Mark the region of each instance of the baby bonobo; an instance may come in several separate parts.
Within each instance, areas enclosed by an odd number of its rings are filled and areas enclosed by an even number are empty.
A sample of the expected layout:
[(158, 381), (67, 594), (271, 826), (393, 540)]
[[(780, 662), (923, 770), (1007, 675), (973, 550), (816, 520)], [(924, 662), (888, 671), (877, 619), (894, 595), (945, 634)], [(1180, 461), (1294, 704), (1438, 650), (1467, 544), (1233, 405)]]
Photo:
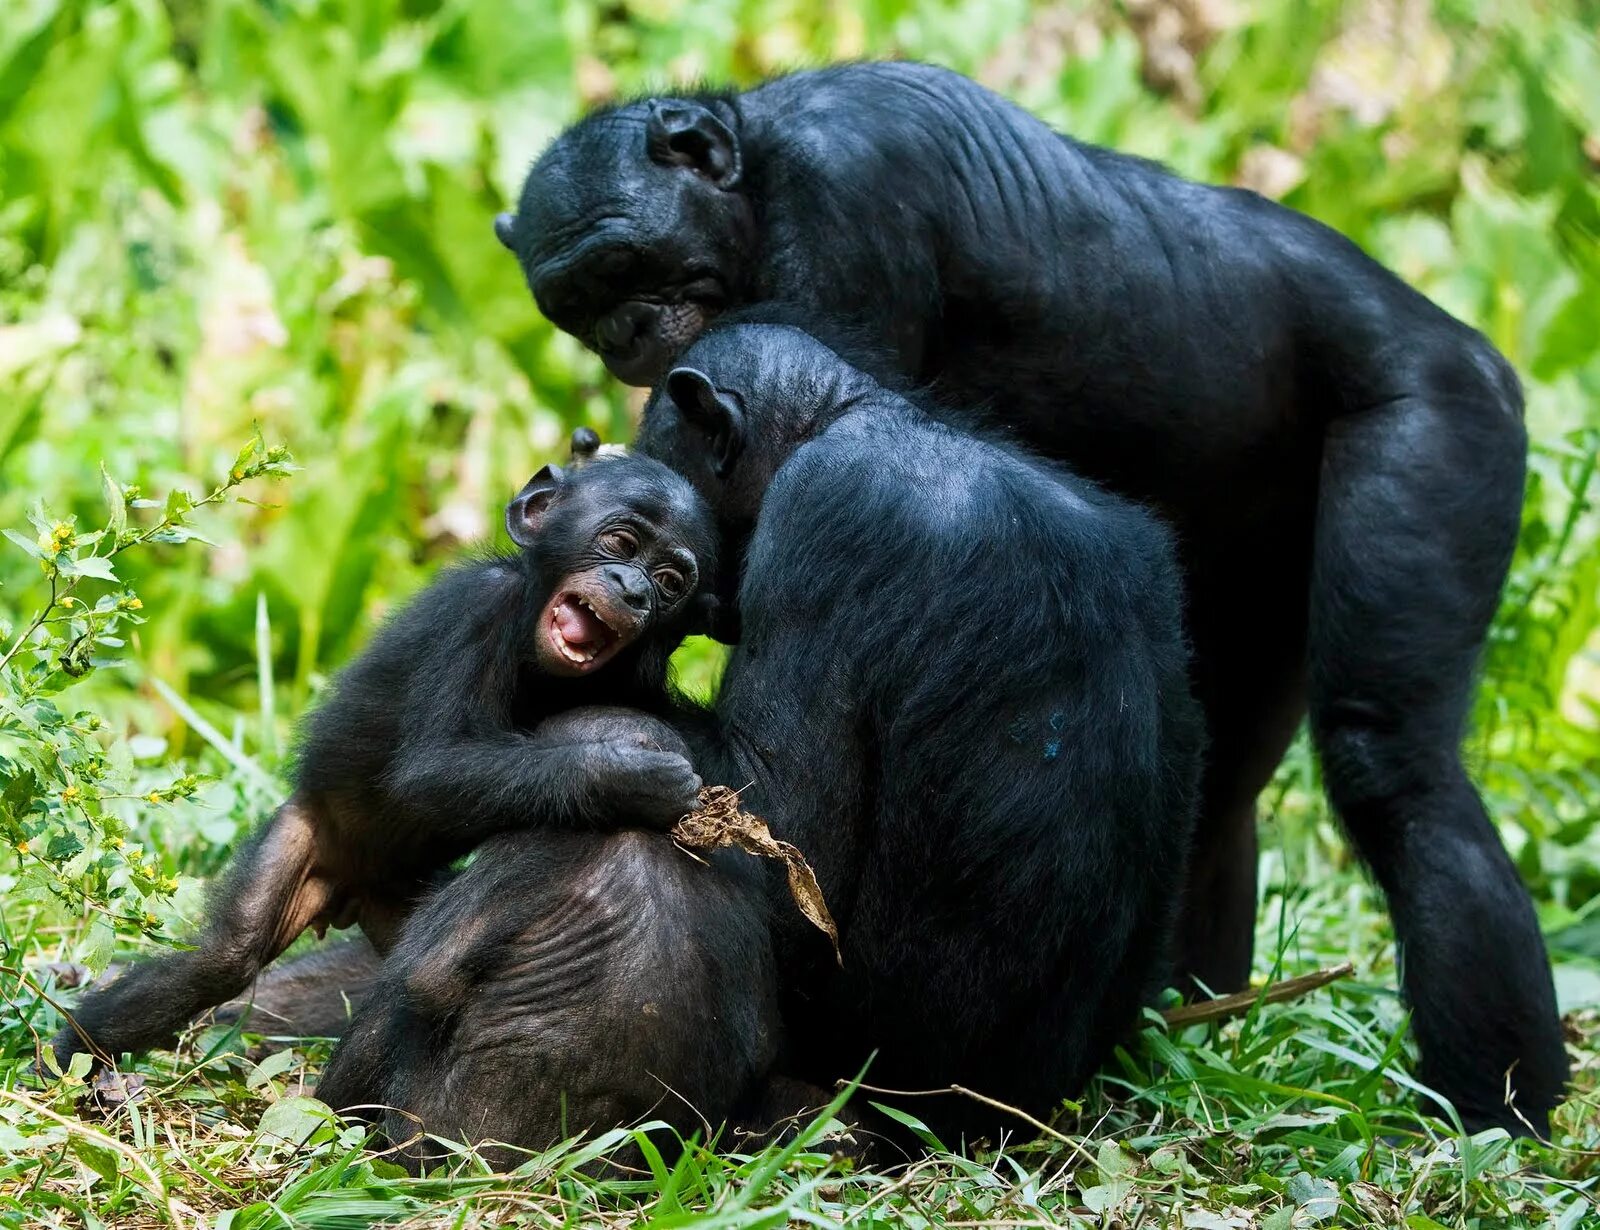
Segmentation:
[[(598, 455), (568, 469), (548, 465), (510, 502), (505, 523), (519, 551), (452, 567), (400, 612), (345, 671), (303, 732), (293, 795), (236, 858), (210, 902), (209, 917), (194, 949), (139, 963), (88, 993), (54, 1043), (58, 1061), (83, 1048), (104, 1059), (166, 1043), (197, 1014), (238, 994), (306, 928), (360, 924), (381, 952), (435, 874), (497, 832), (530, 826), (569, 831), (637, 826), (662, 830), (696, 807), (700, 780), (681, 750), (654, 741), (648, 712), (667, 709), (667, 659), (682, 638), (711, 622), (717, 538), (712, 518), (689, 484), (662, 464), (641, 456)], [(607, 706), (578, 722), (548, 721), (580, 707)]]

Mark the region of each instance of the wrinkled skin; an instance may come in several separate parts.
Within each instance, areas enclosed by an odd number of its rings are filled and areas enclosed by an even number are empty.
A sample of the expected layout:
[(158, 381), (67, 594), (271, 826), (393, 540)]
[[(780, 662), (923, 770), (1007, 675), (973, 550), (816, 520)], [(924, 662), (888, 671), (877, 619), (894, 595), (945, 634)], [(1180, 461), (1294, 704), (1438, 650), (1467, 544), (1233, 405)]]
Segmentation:
[(519, 553), (451, 568), (394, 618), (338, 679), (331, 697), (308, 722), (299, 751), (295, 794), (235, 857), (214, 891), (196, 947), (131, 966), (86, 994), (53, 1042), (61, 1063), (82, 1048), (105, 1060), (165, 1043), (199, 1013), (237, 995), (307, 927), (360, 925), (379, 952), (391, 946), (404, 919), (438, 874), (491, 835), (532, 825), (555, 830), (613, 829), (623, 824), (663, 830), (696, 806), (701, 780), (679, 748), (665, 749), (626, 726), (550, 719), (595, 704), (665, 712), (667, 657), (685, 635), (708, 625), (718, 543), (712, 516), (683, 479), (645, 457), (600, 457), (570, 472), (547, 466), (508, 508), (508, 526)]
[(881, 352), (872, 369), (930, 386), (941, 409), (971, 410), (1108, 487), (1160, 509), (1181, 543), (1196, 686), (1212, 739), (1183, 924), (1179, 967), (1219, 993), (1244, 986), (1250, 967), (1256, 896), (1255, 802), (1307, 708), (1328, 794), (1355, 846), (1384, 890), (1396, 926), (1425, 1082), (1452, 1101), (1469, 1127), (1543, 1128), (1568, 1076), (1548, 963), (1530, 903), (1459, 757), (1477, 663), (1517, 534), (1526, 449), (1517, 377), (1491, 346), (1323, 225), (1246, 192), (1192, 185), (1151, 164), (1069, 140), (964, 77), (904, 62), (795, 73), (746, 92), (644, 100), (594, 114), (561, 137), (533, 166), (515, 213), (495, 222), (548, 316), (597, 350), (621, 379), (644, 384), (668, 371), (692, 325), (753, 304), (814, 330), (847, 328)]
[[(466, 870), (432, 896), (409, 920), (371, 995), (357, 1014), (319, 1082), (318, 1096), (336, 1107), (386, 1107), (371, 1115), (408, 1164), (419, 1169), (442, 1158), (440, 1147), (421, 1132), (472, 1143), (499, 1142), (485, 1153), (496, 1165), (515, 1165), (515, 1147), (540, 1149), (580, 1133), (661, 1118), (684, 1135), (756, 1111), (778, 1043), (775, 985), (763, 881), (754, 859), (728, 851), (701, 860), (684, 853), (665, 835), (636, 830), (586, 832), (528, 829), (492, 838)], [(585, 724), (603, 723), (685, 756), (687, 749), (672, 728), (638, 712), (593, 709), (579, 716)], [(582, 728), (572, 737), (591, 741), (597, 732)]]

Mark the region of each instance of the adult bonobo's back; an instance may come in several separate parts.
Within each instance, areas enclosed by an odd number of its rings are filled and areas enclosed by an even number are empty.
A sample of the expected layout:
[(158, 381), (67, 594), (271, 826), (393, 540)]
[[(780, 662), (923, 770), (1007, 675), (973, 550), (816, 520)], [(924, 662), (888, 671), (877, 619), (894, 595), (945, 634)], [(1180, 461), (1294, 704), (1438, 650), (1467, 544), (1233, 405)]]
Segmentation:
[[(841, 931), (842, 968), (791, 911), (774, 911), (789, 1051), (783, 1070), (821, 1084), (853, 1073), (874, 1049), (873, 1084), (917, 1089), (965, 1084), (1042, 1114), (1075, 1093), (1167, 972), (1167, 947), (1190, 834), (1200, 762), (1201, 726), (1187, 679), (1179, 581), (1167, 534), (1145, 511), (1020, 450), (938, 424), (795, 328), (747, 325), (715, 328), (689, 349), (648, 406), (637, 446), (685, 473), (747, 549), (738, 599), (743, 630), (718, 693), (715, 737), (693, 757), (708, 777), (751, 783), (742, 798), (808, 855)], [(915, 1108), (950, 1138), (994, 1126), (976, 1104), (952, 1098), (953, 1105)]]
[[(1525, 449), (1516, 377), (1490, 345), (1326, 227), (1247, 192), (1193, 185), (1151, 164), (1074, 142), (958, 74), (915, 64), (866, 64), (793, 74), (747, 92), (643, 100), (593, 115), (560, 138), (533, 167), (516, 213), (496, 220), (544, 311), (631, 382), (648, 382), (722, 309), (785, 302), (817, 322), (861, 327), (949, 406), (981, 406), (1028, 442), (1126, 494), (1155, 502), (1176, 525), (1186, 568), (1195, 680), (1213, 738), (1183, 929), (1183, 966), (1219, 991), (1245, 983), (1256, 902), (1254, 804), (1307, 706), (1333, 803), (1390, 899), (1428, 1082), (1453, 1100), (1470, 1125), (1542, 1123), (1567, 1075), (1547, 962), (1530, 905), (1458, 757), (1477, 659), (1517, 533)], [(1518, 1111), (1504, 1102), (1509, 1071)]]

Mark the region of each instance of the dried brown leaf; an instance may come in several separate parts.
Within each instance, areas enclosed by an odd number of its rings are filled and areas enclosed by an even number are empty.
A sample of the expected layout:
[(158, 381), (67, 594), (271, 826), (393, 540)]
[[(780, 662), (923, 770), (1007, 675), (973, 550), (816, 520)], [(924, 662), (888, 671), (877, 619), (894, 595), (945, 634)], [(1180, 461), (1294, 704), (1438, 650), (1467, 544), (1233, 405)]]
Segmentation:
[(772, 837), (765, 821), (741, 809), (738, 792), (724, 786), (707, 786), (700, 791), (701, 809), (682, 818), (670, 832), (675, 840), (686, 849), (704, 851), (730, 845), (752, 855), (780, 860), (785, 864), (791, 897), (804, 917), (828, 936), (838, 962), (842, 966), (837, 927), (829, 912), (814, 872), (795, 845)]

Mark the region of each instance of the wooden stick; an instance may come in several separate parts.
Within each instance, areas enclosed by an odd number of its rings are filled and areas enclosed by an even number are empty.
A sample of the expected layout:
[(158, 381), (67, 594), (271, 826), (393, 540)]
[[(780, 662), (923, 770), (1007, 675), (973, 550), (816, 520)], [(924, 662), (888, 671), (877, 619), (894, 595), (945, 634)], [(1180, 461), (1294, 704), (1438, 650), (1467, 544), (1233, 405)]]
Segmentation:
[(1353, 974), (1353, 963), (1343, 962), (1338, 965), (1274, 983), (1263, 990), (1250, 989), (1214, 999), (1181, 1006), (1165, 1011), (1163, 1017), (1170, 1027), (1181, 1028), (1195, 1023), (1222, 1020), (1246, 1014), (1257, 1002), (1280, 1003), (1299, 998), (1331, 983)]

